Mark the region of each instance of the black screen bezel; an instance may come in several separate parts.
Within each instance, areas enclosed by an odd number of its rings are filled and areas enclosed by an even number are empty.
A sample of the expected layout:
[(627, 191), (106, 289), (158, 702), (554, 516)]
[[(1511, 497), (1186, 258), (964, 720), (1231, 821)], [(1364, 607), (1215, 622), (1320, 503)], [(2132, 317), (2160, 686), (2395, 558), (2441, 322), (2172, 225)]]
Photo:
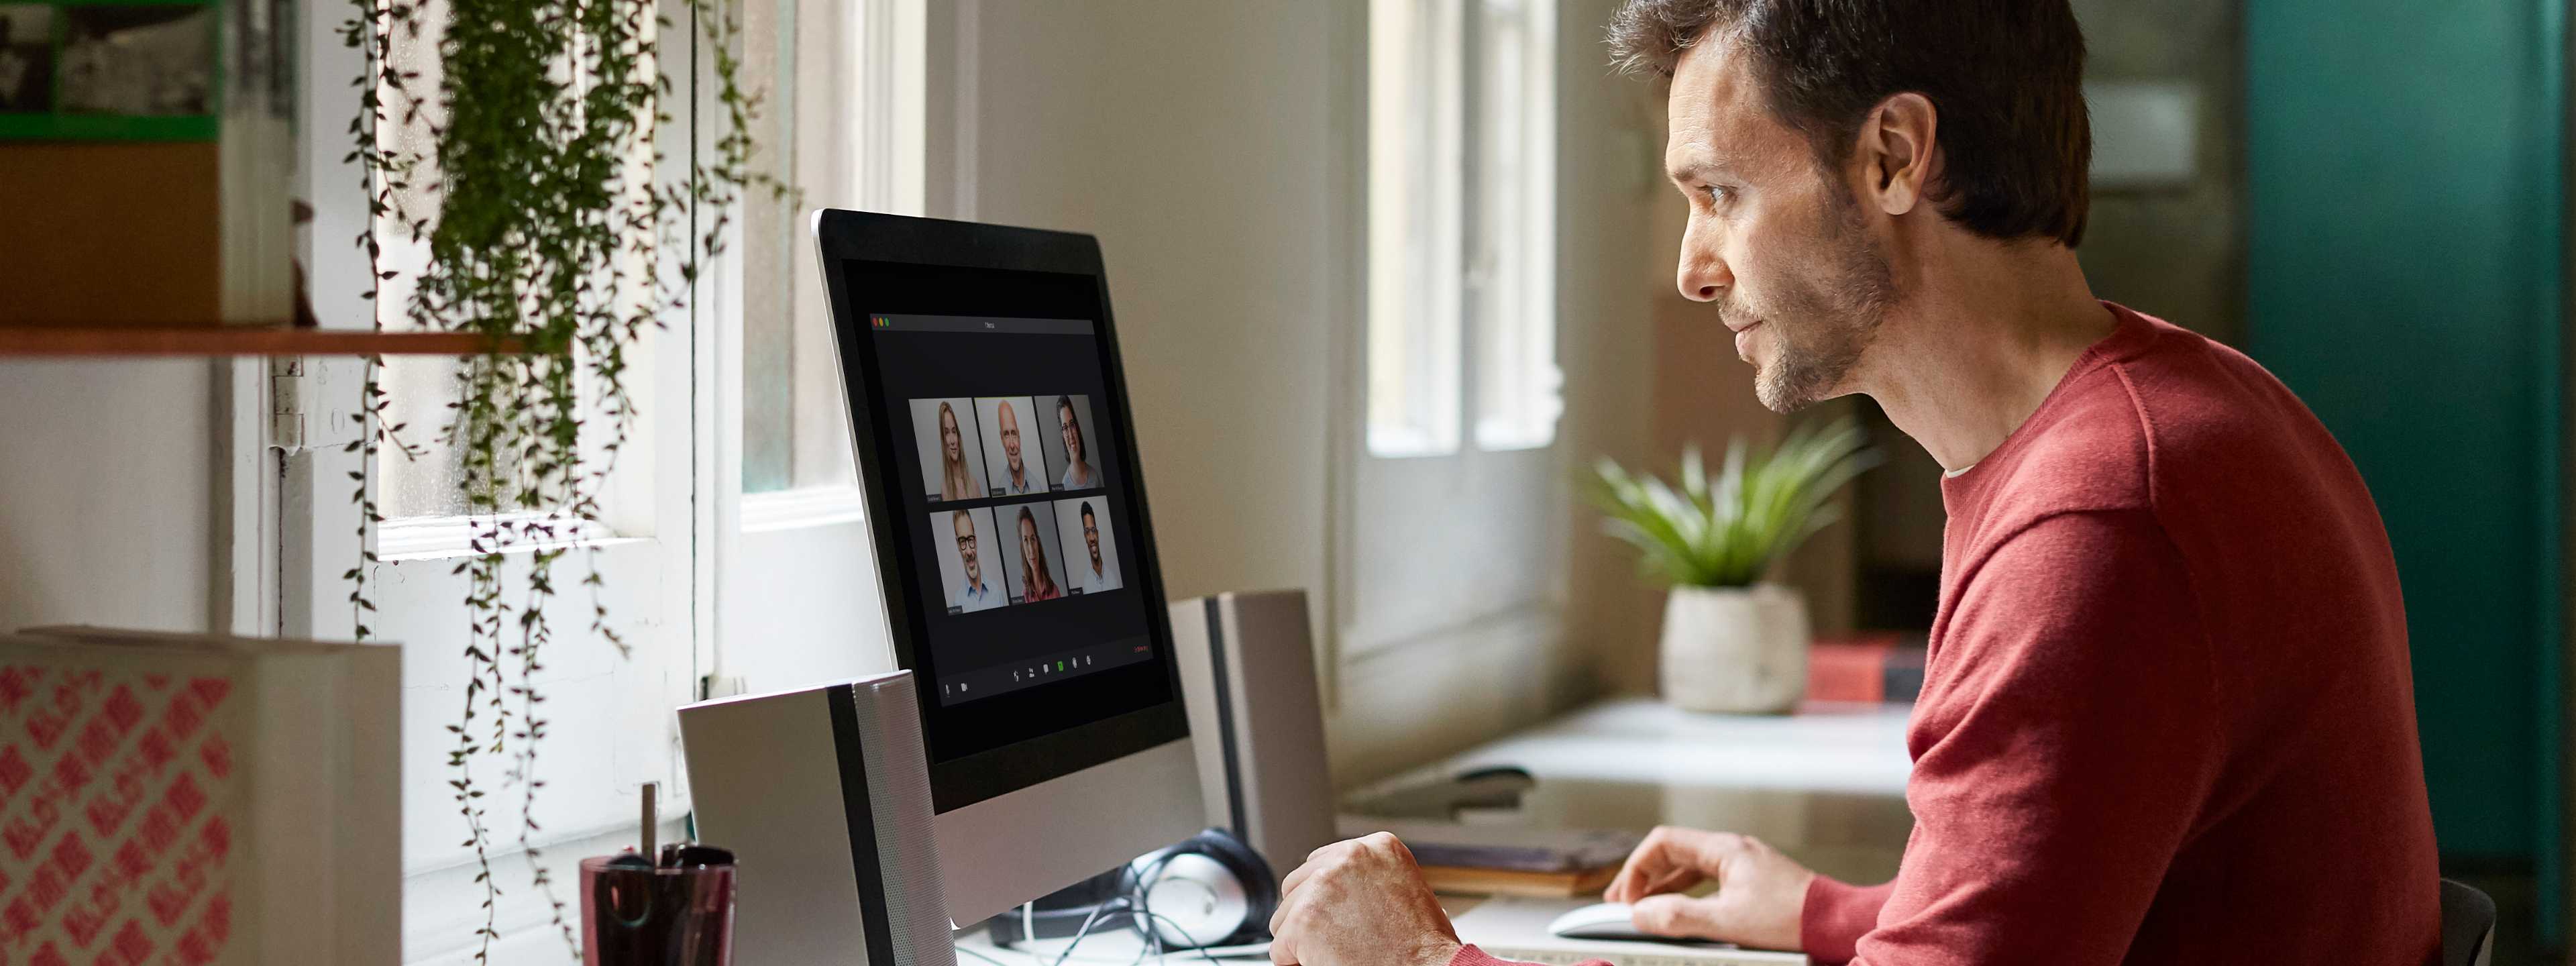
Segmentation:
[[(1129, 585), (1142, 594), (1148, 638), (1165, 678), (1170, 700), (949, 760), (928, 763), (936, 812), (945, 813), (1189, 736), (1165, 596), (1102, 258), (1097, 240), (1089, 235), (821, 208), (812, 220), (832, 316), (876, 560), (893, 649), (900, 667), (918, 671), (928, 636), (927, 616), (902, 589), (919, 563), (905, 549), (903, 475), (888, 457), (888, 421), (901, 415), (882, 412), (872, 374), (852, 365), (850, 347), (869, 337), (869, 328), (847, 285), (845, 263), (852, 261), (1087, 276), (1097, 291), (1097, 333), (1109, 398), (1103, 407), (1123, 444), (1114, 453), (1130, 494), (1136, 568), (1128, 570)], [(943, 713), (931, 675), (916, 673), (913, 679), (927, 743)]]

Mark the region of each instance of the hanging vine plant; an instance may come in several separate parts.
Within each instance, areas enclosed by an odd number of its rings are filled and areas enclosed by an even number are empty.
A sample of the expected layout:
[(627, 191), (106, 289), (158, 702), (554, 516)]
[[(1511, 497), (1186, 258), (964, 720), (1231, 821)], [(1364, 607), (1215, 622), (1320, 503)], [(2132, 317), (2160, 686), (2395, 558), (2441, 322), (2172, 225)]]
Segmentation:
[[(496, 350), (460, 366), (445, 426), (420, 431), (392, 421), (380, 358), (368, 359), (355, 491), (362, 549), (383, 517), (369, 477), (382, 454), (421, 458), (427, 433), (460, 456), (459, 496), (474, 527), (470, 552), (454, 568), (465, 580), (467, 678), (446, 767), (484, 895), (477, 959), (488, 959), (501, 892), (492, 871), (498, 844), (514, 837), (568, 947), (578, 942), (537, 847), (538, 756), (548, 729), (537, 679), (553, 636), (558, 564), (575, 548), (638, 415), (627, 388), (631, 349), (670, 312), (684, 308), (705, 262), (720, 253), (732, 209), (747, 189), (786, 189), (749, 168), (754, 100), (744, 92), (730, 44), (741, 28), (728, 0), (686, 0), (690, 29), (663, 19), (656, 0), (355, 0), (343, 40), (365, 56), (351, 157), (365, 173), (373, 223), (357, 237), (379, 285), (394, 278), (384, 244), (387, 227), (429, 253), (398, 313), (412, 328), (479, 334)], [(662, 40), (687, 40), (693, 27), (711, 54), (720, 135), (703, 156), (692, 150), (685, 178), (666, 177), (653, 137), (673, 122)], [(371, 549), (346, 573), (361, 640), (369, 635)], [(601, 579), (594, 565), (585, 576), (590, 634), (626, 651), (598, 595)], [(435, 42), (439, 76), (429, 85), (396, 54), (403, 45)], [(489, 821), (487, 799), (514, 792), (521, 817), (514, 835)], [(498, 784), (476, 773), (477, 763), (503, 762)], [(677, 42), (672, 63), (691, 63)], [(504, 562), (522, 560), (505, 583)]]

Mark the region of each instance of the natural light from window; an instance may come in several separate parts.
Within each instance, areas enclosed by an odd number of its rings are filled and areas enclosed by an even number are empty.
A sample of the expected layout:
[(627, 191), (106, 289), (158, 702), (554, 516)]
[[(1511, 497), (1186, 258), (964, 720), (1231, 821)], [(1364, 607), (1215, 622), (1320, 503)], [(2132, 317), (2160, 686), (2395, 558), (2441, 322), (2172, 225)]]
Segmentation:
[(1371, 4), (1369, 87), (1369, 314), (1366, 338), (1366, 441), (1371, 457), (1398, 458), (1455, 454), (1470, 423), (1478, 449), (1530, 449), (1551, 445), (1562, 406), (1555, 354), (1553, 4), (1548, 0), (1376, 0)]

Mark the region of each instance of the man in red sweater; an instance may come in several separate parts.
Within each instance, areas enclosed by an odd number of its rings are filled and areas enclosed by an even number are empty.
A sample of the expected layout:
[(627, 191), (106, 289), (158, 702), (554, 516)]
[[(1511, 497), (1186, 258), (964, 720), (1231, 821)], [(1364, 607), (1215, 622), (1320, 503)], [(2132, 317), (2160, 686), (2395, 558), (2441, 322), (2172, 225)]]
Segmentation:
[[(1865, 392), (1948, 470), (1943, 572), (1924, 685), (1909, 726), (1911, 835), (1895, 882), (1862, 888), (1818, 876), (1753, 839), (1713, 832), (1659, 829), (1607, 890), (1647, 931), (1806, 951), (1815, 961), (1875, 964), (2339, 963), (2419, 966), (2438, 954), (2438, 869), (2414, 721), (2404, 618), (2390, 546), (2362, 479), (2312, 413), (2261, 367), (2223, 345), (2092, 296), (2074, 252), (2085, 223), (2089, 134), (2081, 90), (2083, 40), (2066, 0), (1630, 0), (1610, 28), (1618, 60), (1669, 80), (1668, 173), (1690, 206), (1677, 282), (1731, 331), (1765, 405), (1786, 412), (1827, 397)], [(1385, 834), (1321, 849), (1289, 877), (1274, 926), (1276, 962), (1487, 965), (1491, 958), (1457, 941), (1400, 842)], [(1714, 879), (1712, 896), (1680, 892)]]

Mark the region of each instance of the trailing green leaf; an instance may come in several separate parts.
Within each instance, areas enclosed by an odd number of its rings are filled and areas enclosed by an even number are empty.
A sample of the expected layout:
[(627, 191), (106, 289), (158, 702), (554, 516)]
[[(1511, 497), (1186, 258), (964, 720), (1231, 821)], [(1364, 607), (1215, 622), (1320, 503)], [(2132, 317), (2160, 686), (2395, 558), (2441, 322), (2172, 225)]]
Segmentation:
[[(522, 352), (474, 356), (459, 367), (440, 440), (459, 454), (459, 491), (474, 531), (455, 573), (465, 579), (467, 681), (448, 766), (484, 896), (476, 960), (488, 960), (494, 928), (493, 832), (473, 767), (485, 755), (505, 760), (504, 785), (521, 788), (517, 842), (567, 947), (578, 945), (534, 838), (538, 752), (548, 731), (538, 679), (552, 632), (553, 567), (601, 508), (598, 499), (638, 415), (627, 388), (637, 339), (687, 303), (704, 261), (720, 253), (733, 206), (754, 185), (786, 196), (786, 186), (749, 168), (756, 99), (741, 86), (736, 0), (684, 0), (690, 23), (679, 27), (660, 16), (658, 0), (354, 0), (342, 39), (364, 57), (351, 157), (365, 173), (371, 218), (356, 239), (376, 280), (391, 279), (378, 231), (407, 233), (430, 257), (400, 313), (413, 328), (479, 334), (494, 350), (514, 342)], [(695, 54), (707, 54), (715, 84), (712, 150), (672, 178), (654, 141), (673, 121), (666, 70), (686, 76)], [(368, 359), (362, 402), (361, 547), (383, 520), (369, 481), (384, 447), (414, 459), (427, 451), (389, 423), (381, 359)], [(423, 43), (434, 25), (441, 73), (433, 91), (396, 65), (397, 46)], [(592, 589), (590, 631), (623, 653), (627, 647), (609, 625), (595, 565), (581, 584)], [(365, 592), (375, 554), (362, 549), (351, 600), (356, 613), (374, 610)], [(519, 594), (505, 596), (502, 565), (516, 557)], [(432, 212), (407, 209), (415, 181)], [(709, 42), (691, 51), (692, 30)]]

